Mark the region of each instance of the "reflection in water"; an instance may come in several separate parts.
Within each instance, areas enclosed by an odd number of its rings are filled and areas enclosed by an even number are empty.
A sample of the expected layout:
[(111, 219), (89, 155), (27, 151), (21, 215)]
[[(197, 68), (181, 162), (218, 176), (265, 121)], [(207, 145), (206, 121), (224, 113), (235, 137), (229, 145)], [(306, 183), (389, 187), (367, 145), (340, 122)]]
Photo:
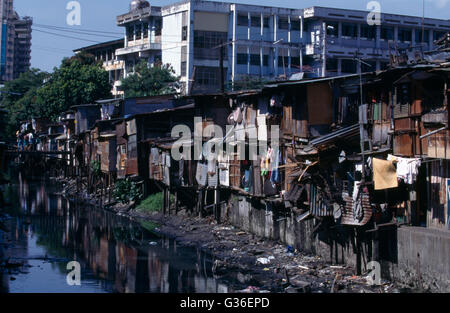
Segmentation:
[[(13, 207), (8, 213), (14, 217), (8, 221), (11, 243), (6, 250), (6, 255), (16, 262), (25, 262), (19, 271), (0, 276), (1, 292), (130, 292), (174, 293), (197, 292), (228, 292), (228, 287), (212, 279), (212, 260), (210, 256), (199, 250), (193, 248), (179, 247), (175, 241), (157, 236), (134, 222), (106, 211), (68, 201), (57, 193), (58, 189), (48, 182), (28, 183), (19, 175), (19, 183), (10, 190), (9, 199), (18, 198), (20, 206)], [(74, 260), (80, 262), (82, 270), (82, 286), (70, 286), (66, 284), (67, 263)]]

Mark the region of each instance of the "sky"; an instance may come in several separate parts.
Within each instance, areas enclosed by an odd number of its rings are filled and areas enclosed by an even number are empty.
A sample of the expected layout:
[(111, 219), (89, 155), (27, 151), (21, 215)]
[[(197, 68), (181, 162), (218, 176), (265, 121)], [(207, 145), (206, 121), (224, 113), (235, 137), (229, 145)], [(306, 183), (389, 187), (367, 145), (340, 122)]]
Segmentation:
[[(54, 67), (59, 66), (63, 58), (73, 55), (74, 49), (105, 41), (113, 40), (123, 37), (123, 28), (116, 26), (116, 16), (123, 14), (128, 12), (130, 0), (78, 0), (81, 6), (81, 26), (68, 26), (67, 17), (70, 11), (66, 7), (70, 0), (14, 0), (14, 7), (20, 16), (31, 16), (34, 22), (32, 37), (32, 67), (47, 71), (52, 71)], [(227, 2), (294, 8), (304, 8), (314, 6), (324, 6), (349, 9), (366, 10), (369, 0), (285, 0), (281, 1), (269, 0), (236, 0)], [(422, 16), (423, 0), (377, 0), (381, 5), (381, 13), (389, 13)], [(431, 18), (450, 19), (450, 0), (425, 0), (425, 16)], [(66, 38), (49, 34), (53, 33), (62, 34), (54, 30), (54, 26), (68, 28), (71, 33), (61, 33), (75, 38)], [(107, 32), (107, 36), (90, 36), (78, 33), (81, 30), (93, 30)], [(159, 6), (167, 5), (179, 1), (173, 0), (150, 1), (150, 5)]]

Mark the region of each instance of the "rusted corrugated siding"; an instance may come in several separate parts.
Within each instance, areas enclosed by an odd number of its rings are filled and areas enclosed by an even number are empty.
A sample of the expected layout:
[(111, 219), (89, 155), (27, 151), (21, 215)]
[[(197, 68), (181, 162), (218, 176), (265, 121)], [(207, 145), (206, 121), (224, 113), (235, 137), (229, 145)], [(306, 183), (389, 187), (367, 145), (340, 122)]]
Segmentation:
[(413, 150), (413, 135), (409, 133), (406, 133), (402, 134), (396, 134), (394, 137), (394, 155), (403, 156), (412, 156), (414, 155)]
[(310, 125), (324, 125), (332, 123), (332, 91), (328, 83), (317, 83), (315, 84), (311, 84), (307, 86), (308, 119)]

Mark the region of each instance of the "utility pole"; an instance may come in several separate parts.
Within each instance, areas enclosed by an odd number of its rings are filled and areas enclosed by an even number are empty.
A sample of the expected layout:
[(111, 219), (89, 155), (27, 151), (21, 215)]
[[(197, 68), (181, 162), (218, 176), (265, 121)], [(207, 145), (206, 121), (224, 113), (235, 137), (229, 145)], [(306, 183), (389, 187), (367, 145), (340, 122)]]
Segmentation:
[(216, 46), (211, 49), (220, 49), (219, 54), (219, 60), (220, 66), (219, 64), (220, 70), (220, 84), (221, 92), (224, 93), (225, 91), (225, 81), (224, 62), (224, 48), (228, 45), (234, 43), (234, 41), (230, 41), (230, 42), (223, 43)]
[[(360, 137), (360, 141), (362, 160), (362, 181), (364, 184), (365, 180), (365, 144), (364, 123), (362, 120), (361, 112), (360, 110), (359, 119)], [(363, 94), (362, 73), (362, 69), (361, 64), (364, 64), (370, 67), (372, 67), (370, 64), (363, 61), (359, 57), (359, 51), (358, 49), (355, 53), (355, 60), (359, 62), (360, 67), (359, 65), (360, 71), (359, 69), (360, 91), (360, 109), (363, 105), (364, 100), (363, 98)]]
[(224, 74), (224, 46), (222, 46), (218, 49), (220, 49), (220, 82), (221, 92), (222, 94), (225, 93), (225, 86), (224, 79), (225, 81)]

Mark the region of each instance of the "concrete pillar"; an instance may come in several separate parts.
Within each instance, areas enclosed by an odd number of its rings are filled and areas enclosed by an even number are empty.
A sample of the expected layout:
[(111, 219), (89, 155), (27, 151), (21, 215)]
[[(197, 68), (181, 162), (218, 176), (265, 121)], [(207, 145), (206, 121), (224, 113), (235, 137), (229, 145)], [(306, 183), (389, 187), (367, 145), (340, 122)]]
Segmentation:
[(288, 48), (288, 62), (287, 66), (288, 70), (287, 73), (290, 74), (291, 72), (291, 50), (292, 49)]
[[(193, 53), (194, 49), (193, 45), (194, 43), (194, 33), (193, 24), (190, 22), (194, 20), (194, 11), (190, 5), (188, 11), (187, 16), (188, 14), (187, 30), (188, 36), (186, 44), (187, 44), (186, 55), (187, 53), (186, 62), (186, 79), (187, 77), (185, 91), (186, 89), (186, 94), (189, 94), (191, 90), (190, 91), (192, 75), (194, 75)], [(154, 34), (154, 31), (151, 32)], [(154, 25), (154, 21), (153, 19), (153, 23)]]
[(300, 18), (300, 36), (302, 44), (303, 46), (303, 39), (304, 27), (304, 23), (303, 16), (298, 17)]
[[(276, 42), (278, 39), (278, 15), (274, 15), (273, 18), (273, 42)], [(278, 47), (274, 47), (274, 58), (273, 62), (274, 66), (274, 75), (277, 76), (278, 76)]]
[(247, 75), (250, 75), (250, 46), (247, 46)]
[(394, 42), (396, 46), (398, 43), (398, 26), (394, 26)]
[(275, 76), (278, 76), (278, 55), (279, 53), (277, 45), (275, 48), (274, 46), (274, 72)]
[(274, 35), (273, 40), (274, 42), (278, 40), (278, 15), (274, 15), (273, 18), (273, 37)]
[(234, 83), (236, 76), (237, 48), (236, 38), (237, 36), (237, 13), (235, 5), (234, 7), (232, 20), (232, 31), (233, 29), (232, 38), (233, 41), (232, 46), (232, 57), (231, 64), (232, 70), (231, 68), (232, 78), (232, 82)]
[(337, 61), (337, 72), (338, 76), (342, 75), (342, 59), (338, 58)]
[(300, 51), (300, 71), (303, 72), (303, 48), (301, 48)]
[(251, 15), (249, 11), (248, 14), (248, 30), (247, 28), (248, 35), (247, 39), (250, 40), (251, 38)]
[(429, 32), (428, 48), (430, 50), (432, 50), (434, 48), (433, 45), (433, 38), (434, 34), (432, 29), (430, 29)]
[(288, 43), (292, 42), (291, 41), (291, 27), (292, 29), (291, 21), (291, 17), (292, 16), (288, 15)]
[(379, 49), (380, 49), (381, 43), (381, 27), (382, 26), (378, 25), (376, 27), (376, 39), (375, 37), (376, 43), (376, 48)]
[(264, 56), (264, 49), (261, 45), (260, 50), (260, 75), (263, 76), (264, 74), (264, 62), (263, 64)]
[(358, 48), (361, 47), (361, 24), (357, 24), (357, 46)]
[(265, 39), (264, 38), (264, 15), (262, 12), (260, 15), (261, 23), (261, 28), (260, 30), (261, 40)]

